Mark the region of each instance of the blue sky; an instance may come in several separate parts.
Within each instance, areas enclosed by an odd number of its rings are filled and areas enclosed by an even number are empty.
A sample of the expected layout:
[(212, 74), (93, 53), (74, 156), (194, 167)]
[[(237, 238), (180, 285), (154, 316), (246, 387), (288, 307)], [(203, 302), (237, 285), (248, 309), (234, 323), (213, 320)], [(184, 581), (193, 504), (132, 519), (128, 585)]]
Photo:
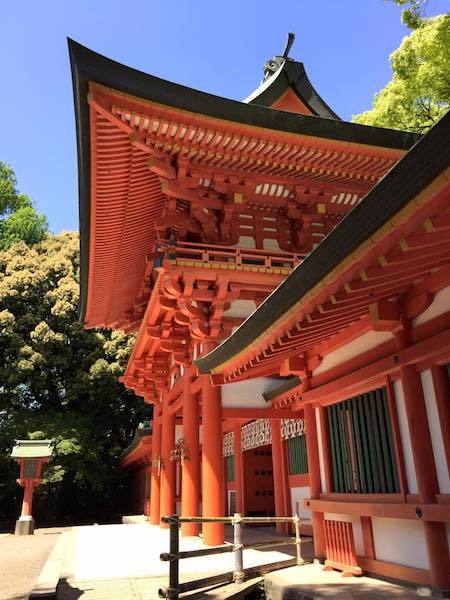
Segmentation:
[[(400, 22), (400, 8), (384, 0), (287, 0), (269, 2), (265, 0), (130, 0), (126, 2), (114, 0), (18, 0), (3, 3), (0, 27), (0, 158), (16, 170), (20, 190), (29, 195), (39, 210), (47, 215), (51, 230), (78, 229), (78, 201), (75, 134), (71, 80), (66, 38), (70, 37), (98, 52), (140, 70), (211, 93), (235, 99), (245, 98), (259, 83), (265, 61), (283, 50), (287, 32), (292, 30), (298, 36), (289, 56), (304, 62), (311, 81), (328, 104), (344, 119), (371, 107), (373, 95), (391, 79), (388, 55), (398, 47), (407, 30)], [(430, 0), (428, 15), (448, 11), (449, 0)]]

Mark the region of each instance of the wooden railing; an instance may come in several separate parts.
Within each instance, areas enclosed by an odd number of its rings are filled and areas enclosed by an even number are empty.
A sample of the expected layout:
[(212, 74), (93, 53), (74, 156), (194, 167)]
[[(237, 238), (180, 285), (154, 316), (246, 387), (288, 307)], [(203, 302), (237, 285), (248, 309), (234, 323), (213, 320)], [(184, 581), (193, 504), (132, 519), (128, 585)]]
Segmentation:
[(288, 252), (259, 249), (251, 249), (233, 248), (229, 246), (201, 244), (202, 243), (177, 242), (172, 244), (166, 241), (158, 241), (158, 251), (165, 253), (164, 259), (175, 260), (182, 260), (206, 263), (231, 263), (237, 266), (250, 265), (276, 269), (278, 268), (287, 269), (292, 269), (304, 258), (300, 255)]
[[(161, 553), (160, 560), (169, 562), (169, 587), (159, 588), (159, 597), (177, 600), (180, 594), (194, 590), (220, 584), (232, 583), (241, 584), (248, 578), (258, 576), (271, 571), (291, 566), (304, 564), (301, 553), (300, 518), (296, 515), (292, 517), (245, 517), (236, 512), (232, 517), (180, 517), (176, 515), (163, 517), (162, 521), (170, 525), (170, 546), (169, 553)], [(181, 523), (221, 523), (233, 525), (233, 544), (229, 544), (212, 547), (186, 551), (179, 551), (179, 527)], [(217, 575), (182, 583), (179, 580), (179, 563), (181, 559), (227, 553), (234, 552), (234, 570)], [(294, 523), (295, 537), (273, 539), (249, 544), (243, 544), (242, 525), (259, 523)], [(285, 545), (296, 545), (296, 557), (286, 560), (269, 563), (259, 566), (244, 569), (243, 560), (243, 550), (277, 547)]]

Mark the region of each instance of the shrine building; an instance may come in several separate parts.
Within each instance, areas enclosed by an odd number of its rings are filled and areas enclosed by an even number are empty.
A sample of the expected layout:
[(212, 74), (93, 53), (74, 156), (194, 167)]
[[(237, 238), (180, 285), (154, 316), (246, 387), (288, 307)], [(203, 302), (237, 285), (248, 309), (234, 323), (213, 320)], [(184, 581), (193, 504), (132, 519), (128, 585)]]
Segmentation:
[[(450, 114), (423, 136), (342, 121), (314, 89), (302, 64), (288, 57), (291, 37), (283, 55), (266, 62), (262, 84), (244, 101), (234, 101), (181, 86), (126, 67), (70, 41), (78, 142), (81, 248), (81, 316), (86, 328), (122, 329), (137, 336), (122, 382), (153, 407), (153, 421), (138, 433), (122, 458), (122, 466), (136, 470), (135, 504), (155, 526), (165, 514), (221, 516), (238, 512), (251, 516), (300, 514), (303, 532), (313, 534), (315, 556), (342, 571), (365, 572), (442, 589), (449, 589), (450, 449)], [(223, 524), (207, 523), (201, 528), (205, 545), (223, 544)], [(183, 523), (182, 536), (199, 535), (199, 524)]]

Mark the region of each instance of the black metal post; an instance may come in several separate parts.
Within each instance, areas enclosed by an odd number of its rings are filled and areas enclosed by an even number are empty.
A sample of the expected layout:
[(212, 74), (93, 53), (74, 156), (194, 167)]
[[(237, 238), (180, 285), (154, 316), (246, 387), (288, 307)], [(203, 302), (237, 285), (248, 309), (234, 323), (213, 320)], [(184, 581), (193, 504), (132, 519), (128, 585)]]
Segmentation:
[(243, 552), (242, 529), (242, 515), (239, 513), (234, 513), (233, 523), (234, 537), (234, 566), (233, 579), (235, 583), (243, 583), (244, 579), (243, 564)]

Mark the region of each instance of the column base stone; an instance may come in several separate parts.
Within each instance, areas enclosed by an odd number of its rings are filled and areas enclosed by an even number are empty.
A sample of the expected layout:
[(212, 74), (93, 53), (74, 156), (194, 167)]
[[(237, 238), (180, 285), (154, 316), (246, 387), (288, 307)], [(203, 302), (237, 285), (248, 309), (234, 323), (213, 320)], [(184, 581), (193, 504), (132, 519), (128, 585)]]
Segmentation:
[(15, 535), (33, 535), (34, 531), (35, 523), (33, 517), (29, 516), (22, 516), (16, 521), (15, 530)]

